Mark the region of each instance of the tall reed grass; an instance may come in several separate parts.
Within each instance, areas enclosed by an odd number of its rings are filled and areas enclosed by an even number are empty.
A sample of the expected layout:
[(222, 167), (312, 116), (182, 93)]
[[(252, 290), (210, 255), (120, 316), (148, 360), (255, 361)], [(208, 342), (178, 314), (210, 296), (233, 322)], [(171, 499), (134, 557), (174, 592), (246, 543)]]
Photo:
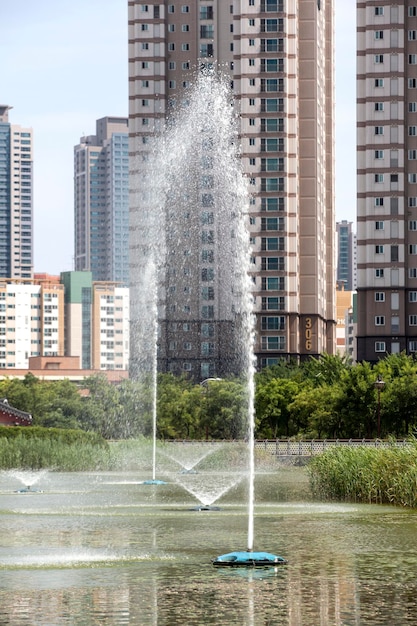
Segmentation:
[(308, 467), (311, 487), (314, 495), (321, 498), (371, 503), (389, 503), (413, 508), (417, 508), (417, 442), (413, 439), (408, 446), (398, 447), (394, 445), (388, 448), (370, 448), (365, 446), (353, 447), (345, 446), (335, 447), (313, 458)]
[(50, 469), (62, 471), (82, 471), (108, 469), (111, 465), (111, 453), (109, 447), (94, 444), (87, 442), (68, 443), (58, 440), (43, 438), (30, 438), (19, 436), (15, 438), (0, 438), (0, 470), (15, 469), (24, 469), (29, 470)]

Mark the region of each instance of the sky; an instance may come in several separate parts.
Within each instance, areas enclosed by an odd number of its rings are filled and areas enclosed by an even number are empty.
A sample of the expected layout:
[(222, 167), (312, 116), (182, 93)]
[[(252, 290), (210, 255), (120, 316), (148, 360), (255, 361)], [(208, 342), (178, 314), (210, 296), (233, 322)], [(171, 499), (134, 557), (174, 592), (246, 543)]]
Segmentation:
[[(10, 105), (9, 122), (34, 129), (34, 271), (54, 274), (73, 269), (73, 149), (83, 135), (95, 134), (95, 121), (106, 116), (128, 116), (128, 61), (127, 0), (2, 0), (0, 23), (0, 51), (2, 60), (0, 78), (0, 103)], [(355, 0), (335, 0), (336, 114), (336, 219), (355, 222), (356, 182), (355, 73), (356, 69)]]

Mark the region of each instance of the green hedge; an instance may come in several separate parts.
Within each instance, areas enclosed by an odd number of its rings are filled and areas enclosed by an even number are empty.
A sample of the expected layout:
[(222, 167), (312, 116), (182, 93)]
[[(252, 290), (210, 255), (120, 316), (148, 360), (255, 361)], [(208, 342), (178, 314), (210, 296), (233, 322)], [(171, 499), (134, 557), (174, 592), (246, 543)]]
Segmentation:
[(62, 443), (70, 445), (77, 444), (87, 444), (95, 446), (102, 446), (107, 448), (108, 444), (102, 436), (96, 433), (75, 429), (49, 428), (38, 426), (0, 426), (0, 439), (4, 438), (10, 440), (18, 438), (44, 440), (58, 441)]

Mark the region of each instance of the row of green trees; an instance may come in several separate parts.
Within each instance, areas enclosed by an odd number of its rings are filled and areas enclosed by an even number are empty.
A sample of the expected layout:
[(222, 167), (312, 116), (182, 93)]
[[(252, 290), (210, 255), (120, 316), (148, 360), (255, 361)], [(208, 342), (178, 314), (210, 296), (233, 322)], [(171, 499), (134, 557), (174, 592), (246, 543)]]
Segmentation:
[[(255, 415), (257, 438), (301, 437), (306, 438), (375, 438), (379, 431), (381, 436), (404, 437), (417, 431), (417, 362), (410, 356), (400, 354), (388, 356), (373, 366), (368, 363), (351, 364), (343, 357), (325, 355), (301, 364), (284, 361), (278, 365), (267, 368), (256, 374)], [(23, 380), (11, 379), (0, 381), (0, 397), (7, 398), (10, 404), (33, 415), (34, 425), (50, 427), (75, 428), (96, 432), (107, 439), (122, 439), (152, 435), (152, 389), (150, 383), (125, 380), (115, 386), (99, 375), (84, 379), (81, 394), (79, 387), (67, 380), (55, 382), (42, 381), (28, 373)], [(195, 384), (185, 377), (177, 378), (169, 374), (159, 374), (158, 379), (157, 420), (158, 435), (162, 438), (221, 439), (244, 438), (247, 432), (247, 392), (245, 384), (237, 379), (210, 380), (205, 386)], [(375, 382), (379, 376), (385, 382), (379, 401)]]

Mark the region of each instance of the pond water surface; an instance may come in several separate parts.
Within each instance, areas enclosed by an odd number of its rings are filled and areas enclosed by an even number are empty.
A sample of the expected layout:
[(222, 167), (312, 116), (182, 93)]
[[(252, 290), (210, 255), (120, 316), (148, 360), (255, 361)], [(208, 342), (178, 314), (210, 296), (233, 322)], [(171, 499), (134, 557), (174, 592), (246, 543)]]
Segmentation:
[[(255, 476), (255, 550), (266, 550), (288, 558), (289, 565), (266, 569), (227, 569), (213, 567), (210, 559), (227, 552), (247, 549), (246, 483), (230, 480), (234, 486), (217, 501), (218, 511), (193, 511), (198, 501), (174, 476), (165, 485), (142, 485), (149, 476), (135, 473), (47, 473), (35, 486), (43, 492), (15, 493), (22, 486), (14, 476), (4, 471), (0, 476), (0, 625), (161, 625), (283, 625), (300, 626), (417, 624), (417, 512), (382, 506), (316, 502), (311, 497), (304, 468), (279, 468)], [(219, 483), (225, 476), (213, 472), (206, 479)]]

